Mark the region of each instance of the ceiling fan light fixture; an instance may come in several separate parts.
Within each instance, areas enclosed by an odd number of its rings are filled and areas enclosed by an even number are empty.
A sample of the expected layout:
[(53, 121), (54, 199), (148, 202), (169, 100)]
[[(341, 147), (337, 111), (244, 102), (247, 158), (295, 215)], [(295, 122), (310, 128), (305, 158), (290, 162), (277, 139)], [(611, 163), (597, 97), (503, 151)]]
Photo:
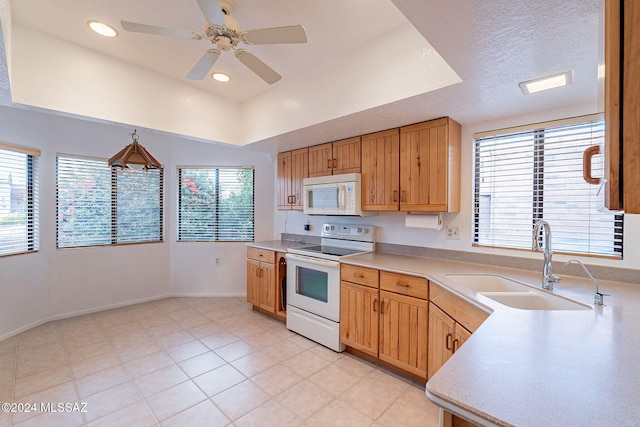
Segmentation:
[(87, 25), (90, 29), (96, 33), (105, 37), (112, 38), (118, 37), (118, 31), (113, 27), (107, 24), (95, 20), (87, 21)]
[(231, 79), (229, 75), (221, 72), (213, 72), (211, 75), (212, 78), (217, 81), (225, 83), (230, 81), (230, 79)]
[(572, 70), (565, 72), (531, 80), (519, 83), (521, 89), (525, 95), (572, 84)]

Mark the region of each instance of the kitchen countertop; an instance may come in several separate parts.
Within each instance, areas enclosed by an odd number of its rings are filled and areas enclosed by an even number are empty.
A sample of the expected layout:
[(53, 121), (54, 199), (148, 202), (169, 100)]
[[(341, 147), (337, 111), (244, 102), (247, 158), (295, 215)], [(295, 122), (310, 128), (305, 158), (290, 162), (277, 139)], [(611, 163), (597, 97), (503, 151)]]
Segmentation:
[(370, 253), (341, 259), (342, 263), (423, 276), (444, 286), (492, 314), (471, 337), (427, 383), (426, 393), (431, 400), (448, 410), (483, 425), (547, 426), (551, 425), (568, 426), (638, 425), (640, 421), (640, 339), (635, 335), (640, 335), (640, 286), (600, 280), (600, 292), (607, 294), (604, 307), (593, 305), (594, 289), (591, 280), (563, 275), (562, 270), (553, 272), (562, 278), (552, 293), (589, 305), (590, 310), (520, 310), (504, 306), (458, 284), (444, 274), (459, 273), (488, 273), (502, 275), (532, 285), (540, 290), (541, 273), (445, 260), (379, 253)]
[(313, 245), (313, 243), (307, 242), (297, 242), (285, 240), (273, 240), (269, 241), (262, 241), (247, 243), (247, 247), (253, 247), (257, 248), (283, 252), (287, 252), (287, 249)]

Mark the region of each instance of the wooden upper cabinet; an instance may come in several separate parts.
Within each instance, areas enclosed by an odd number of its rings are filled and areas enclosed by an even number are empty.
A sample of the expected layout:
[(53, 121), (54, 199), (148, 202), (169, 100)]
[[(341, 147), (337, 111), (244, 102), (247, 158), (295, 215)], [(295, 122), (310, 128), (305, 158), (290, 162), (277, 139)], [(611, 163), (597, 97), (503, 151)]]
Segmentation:
[(449, 118), (439, 119), (400, 128), (400, 211), (458, 212), (460, 208), (460, 159), (461, 125)]
[(359, 172), (361, 171), (361, 144), (360, 137), (354, 137), (348, 139), (309, 147), (309, 177), (313, 177), (337, 174)]
[(400, 136), (398, 128), (362, 136), (362, 209), (366, 211), (395, 211), (399, 210), (399, 146)]
[(309, 166), (308, 161), (308, 148), (296, 150), (278, 154), (277, 174), (278, 188), (278, 210), (303, 210), (303, 205), (302, 195), (303, 189), (303, 179), (308, 177)]
[(605, 176), (607, 180), (605, 186), (606, 206), (612, 210), (624, 209), (626, 213), (640, 213), (640, 134), (640, 69), (640, 26), (640, 3), (636, 0), (605, 0), (605, 97)]

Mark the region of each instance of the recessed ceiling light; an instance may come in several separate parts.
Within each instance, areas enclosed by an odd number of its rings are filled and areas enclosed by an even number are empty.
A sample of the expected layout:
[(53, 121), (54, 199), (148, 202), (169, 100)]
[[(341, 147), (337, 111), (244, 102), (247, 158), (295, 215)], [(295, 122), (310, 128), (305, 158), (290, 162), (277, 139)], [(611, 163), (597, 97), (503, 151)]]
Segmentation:
[(230, 76), (224, 73), (219, 72), (215, 72), (211, 74), (211, 76), (212, 78), (220, 82), (229, 82), (230, 80)]
[(92, 20), (87, 22), (87, 24), (91, 30), (102, 36), (107, 37), (114, 38), (118, 36), (118, 33), (116, 29), (108, 25), (98, 21)]
[(524, 94), (529, 94), (572, 84), (572, 71), (568, 71), (563, 73), (557, 74), (519, 83), (519, 85)]

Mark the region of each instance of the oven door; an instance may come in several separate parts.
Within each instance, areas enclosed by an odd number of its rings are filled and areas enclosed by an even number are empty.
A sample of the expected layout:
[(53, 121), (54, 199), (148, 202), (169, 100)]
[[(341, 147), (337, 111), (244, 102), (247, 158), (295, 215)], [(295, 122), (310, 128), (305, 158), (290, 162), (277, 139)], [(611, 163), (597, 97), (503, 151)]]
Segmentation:
[(334, 261), (288, 253), (286, 256), (287, 260), (287, 304), (336, 322), (340, 322), (340, 270), (338, 261)]

